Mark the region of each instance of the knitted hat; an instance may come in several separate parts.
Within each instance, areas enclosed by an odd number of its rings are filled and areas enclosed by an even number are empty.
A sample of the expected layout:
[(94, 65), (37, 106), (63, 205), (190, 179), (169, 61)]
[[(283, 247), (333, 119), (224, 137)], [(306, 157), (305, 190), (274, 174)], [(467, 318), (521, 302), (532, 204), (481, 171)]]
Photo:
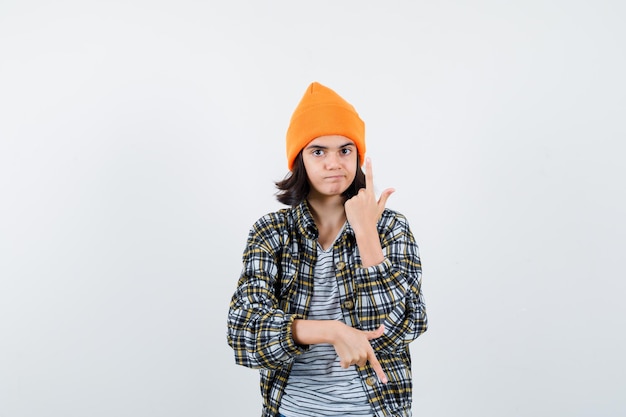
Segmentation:
[(365, 142), (365, 126), (354, 108), (334, 91), (314, 81), (307, 89), (291, 118), (286, 137), (286, 146), (288, 166), (291, 171), (296, 158), (300, 151), (312, 140), (318, 137), (328, 135), (340, 135), (351, 139), (356, 145), (360, 158), (359, 162), (362, 166), (366, 149)]

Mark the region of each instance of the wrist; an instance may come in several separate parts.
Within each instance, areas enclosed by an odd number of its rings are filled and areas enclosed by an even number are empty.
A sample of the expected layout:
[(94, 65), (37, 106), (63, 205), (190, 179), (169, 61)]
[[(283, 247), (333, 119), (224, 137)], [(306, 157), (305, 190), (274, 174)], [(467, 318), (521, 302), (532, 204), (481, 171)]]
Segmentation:
[(325, 323), (327, 324), (326, 331), (327, 329), (326, 338), (326, 343), (334, 345), (340, 336), (343, 329), (341, 328), (346, 325), (339, 321), (335, 320), (329, 320)]
[(356, 240), (360, 255), (362, 267), (365, 268), (380, 264), (385, 259), (379, 236), (378, 236), (377, 232), (368, 236), (356, 236)]
[(357, 239), (368, 239), (374, 237), (378, 238), (378, 231), (377, 226), (374, 222), (373, 224), (368, 224), (362, 225), (356, 224), (351, 226)]

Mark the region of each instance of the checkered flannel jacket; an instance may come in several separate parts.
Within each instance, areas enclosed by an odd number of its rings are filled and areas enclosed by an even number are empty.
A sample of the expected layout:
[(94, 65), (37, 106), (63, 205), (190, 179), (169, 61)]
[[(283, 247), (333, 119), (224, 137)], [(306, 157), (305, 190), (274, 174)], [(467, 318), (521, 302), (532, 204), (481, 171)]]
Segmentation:
[[(297, 206), (268, 214), (258, 220), (251, 229), (243, 256), (243, 269), (229, 308), (227, 341), (233, 349), (237, 364), (260, 370), (263, 401), (263, 417), (276, 417), (294, 358), (309, 348), (294, 342), (291, 332), (293, 319), (307, 319), (313, 288), (313, 276), (317, 253), (317, 230), (306, 201)], [(409, 344), (427, 329), (427, 318), (421, 290), (421, 265), (418, 249), (405, 217), (386, 208), (377, 225), (385, 260), (378, 265), (363, 269), (353, 230), (348, 224), (334, 244), (333, 253), (337, 281), (345, 324), (364, 330), (374, 330), (382, 324), (386, 325), (384, 335), (370, 342), (389, 380), (386, 385), (379, 382), (370, 364), (358, 369), (366, 393), (376, 417), (409, 416), (411, 412), (412, 388), (411, 362)]]

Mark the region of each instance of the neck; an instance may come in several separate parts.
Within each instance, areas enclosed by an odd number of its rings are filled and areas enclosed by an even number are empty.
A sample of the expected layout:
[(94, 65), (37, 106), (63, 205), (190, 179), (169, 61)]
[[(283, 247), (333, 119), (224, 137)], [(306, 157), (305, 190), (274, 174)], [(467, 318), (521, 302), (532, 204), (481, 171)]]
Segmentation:
[(336, 196), (324, 198), (317, 198), (309, 196), (308, 201), (311, 213), (318, 229), (341, 227), (345, 223), (346, 219), (344, 204), (345, 200), (343, 196)]

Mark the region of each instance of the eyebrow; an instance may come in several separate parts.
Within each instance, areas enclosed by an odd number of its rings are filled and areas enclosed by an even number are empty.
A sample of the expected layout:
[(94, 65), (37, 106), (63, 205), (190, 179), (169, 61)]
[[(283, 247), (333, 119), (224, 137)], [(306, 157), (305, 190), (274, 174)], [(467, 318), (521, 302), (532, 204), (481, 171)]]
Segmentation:
[[(308, 149), (329, 149), (329, 147), (327, 146), (320, 145), (314, 144), (311, 144), (305, 148)], [(340, 149), (351, 146), (356, 146), (354, 143), (350, 142), (344, 144), (339, 146), (338, 149)]]

